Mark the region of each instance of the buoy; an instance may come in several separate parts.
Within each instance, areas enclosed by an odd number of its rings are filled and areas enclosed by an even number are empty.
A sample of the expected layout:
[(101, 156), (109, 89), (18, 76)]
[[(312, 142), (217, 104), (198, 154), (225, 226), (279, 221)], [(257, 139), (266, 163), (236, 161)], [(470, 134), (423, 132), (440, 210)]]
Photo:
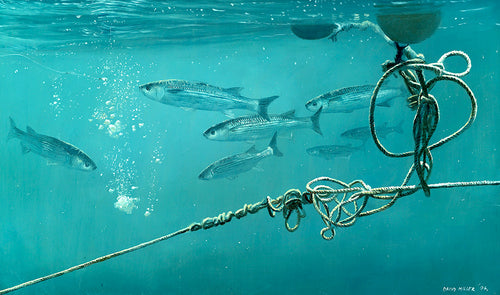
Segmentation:
[(424, 6), (420, 5), (416, 6), (390, 4), (392, 5), (390, 6), (385, 5), (380, 7), (379, 13), (377, 15), (377, 22), (384, 33), (392, 40), (401, 44), (414, 44), (419, 43), (431, 36), (439, 26), (441, 19), (441, 12), (439, 8), (435, 6)]
[(332, 34), (339, 26), (336, 24), (292, 24), (291, 27), (292, 32), (298, 37), (302, 39), (309, 40), (315, 40), (325, 38)]

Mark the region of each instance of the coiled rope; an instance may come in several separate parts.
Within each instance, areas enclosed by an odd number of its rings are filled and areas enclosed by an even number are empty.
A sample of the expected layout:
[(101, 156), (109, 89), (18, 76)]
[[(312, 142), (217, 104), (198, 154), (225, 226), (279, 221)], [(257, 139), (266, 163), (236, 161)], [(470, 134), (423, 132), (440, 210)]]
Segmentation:
[[(393, 205), (398, 198), (410, 195), (422, 189), (425, 195), (429, 197), (431, 189), (473, 186), (500, 185), (500, 181), (479, 181), (431, 184), (427, 183), (432, 167), (432, 159), (431, 150), (440, 146), (461, 134), (471, 125), (475, 118), (477, 110), (476, 100), (471, 90), (459, 77), (466, 75), (471, 69), (470, 59), (464, 52), (453, 51), (444, 55), (434, 64), (425, 64), (423, 59), (412, 59), (398, 64), (387, 70), (377, 84), (371, 97), (369, 120), (372, 136), (378, 148), (386, 155), (392, 157), (403, 157), (414, 156), (414, 161), (401, 185), (377, 188), (372, 188), (361, 180), (346, 183), (329, 177), (319, 177), (307, 183), (305, 193), (295, 189), (288, 190), (285, 194), (274, 199), (268, 198), (254, 204), (246, 204), (235, 212), (229, 211), (190, 225), (180, 230), (152, 240), (69, 268), (49, 275), (14, 286), (0, 291), (0, 295), (4, 294), (69, 273), (106, 260), (132, 252), (188, 232), (215, 227), (229, 222), (234, 218), (239, 219), (267, 208), (269, 215), (274, 218), (277, 212), (282, 212), (286, 229), (291, 232), (297, 230), (302, 219), (306, 216), (303, 205), (312, 204), (326, 226), (320, 232), (321, 236), (328, 241), (335, 237), (335, 227), (351, 227), (359, 217), (371, 215), (385, 210)], [(380, 142), (376, 133), (374, 113), (378, 92), (386, 78), (397, 71), (403, 77), (411, 95), (408, 99), (411, 107), (416, 109), (413, 129), (415, 145), (414, 151), (399, 153), (389, 152)], [(429, 92), (438, 81), (450, 81), (456, 83), (465, 90), (471, 101), (471, 111), (468, 121), (456, 132), (430, 145), (429, 143), (439, 120), (439, 110), (437, 101)], [(461, 73), (451, 73), (446, 71), (443, 63), (448, 56), (462, 56), (467, 61), (467, 69)], [(370, 199), (386, 201), (383, 205), (371, 210), (365, 210)], [(408, 185), (409, 180), (415, 171), (421, 184), (415, 185)], [(423, 70), (430, 70), (437, 76), (425, 82)], [(293, 224), (290, 220), (294, 214), (296, 218)]]

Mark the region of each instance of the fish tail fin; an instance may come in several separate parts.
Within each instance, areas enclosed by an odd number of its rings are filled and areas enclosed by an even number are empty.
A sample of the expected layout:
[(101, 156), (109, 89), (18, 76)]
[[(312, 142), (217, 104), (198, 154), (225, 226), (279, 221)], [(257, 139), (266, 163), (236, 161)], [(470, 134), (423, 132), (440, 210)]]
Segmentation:
[(16, 138), (19, 132), (19, 130), (16, 126), (15, 122), (14, 121), (11, 117), (9, 117), (10, 123), (10, 129), (8, 135), (7, 140), (9, 140), (13, 138)]
[(273, 155), (279, 157), (283, 156), (283, 153), (278, 149), (277, 144), (277, 132), (275, 132), (272, 139), (271, 140), (269, 146), (273, 151)]
[(268, 112), (268, 105), (280, 96), (271, 96), (269, 97), (263, 98), (258, 100), (257, 110), (258, 114), (268, 121), (270, 120), (270, 118)]
[(316, 113), (312, 116), (311, 117), (312, 125), (312, 129), (316, 132), (321, 135), (323, 135), (323, 134), (320, 128), (319, 119), (321, 112), (323, 108), (324, 107), (320, 107)]

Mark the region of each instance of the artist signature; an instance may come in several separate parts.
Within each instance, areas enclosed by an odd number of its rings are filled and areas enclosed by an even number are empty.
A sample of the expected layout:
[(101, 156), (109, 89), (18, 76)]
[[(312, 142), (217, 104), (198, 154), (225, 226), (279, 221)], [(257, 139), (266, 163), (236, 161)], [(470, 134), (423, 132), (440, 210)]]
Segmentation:
[(443, 286), (442, 291), (444, 293), (453, 293), (478, 292), (489, 292), (488, 287), (481, 284), (480, 284), (476, 286)]

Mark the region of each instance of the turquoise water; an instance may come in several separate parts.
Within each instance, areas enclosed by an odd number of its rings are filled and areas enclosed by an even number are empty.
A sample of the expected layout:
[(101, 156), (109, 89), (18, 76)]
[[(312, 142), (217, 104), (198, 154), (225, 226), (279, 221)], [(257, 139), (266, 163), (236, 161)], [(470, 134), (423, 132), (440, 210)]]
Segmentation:
[[(0, 146), (0, 290), (181, 229), (190, 224), (268, 197), (277, 197), (293, 187), (304, 191), (306, 183), (316, 177), (328, 176), (348, 182), (361, 178), (372, 187), (400, 185), (413, 160), (386, 158), (370, 139), (361, 151), (329, 161), (306, 154), (306, 149), (316, 145), (357, 143), (339, 136), (346, 130), (368, 124), (368, 108), (348, 113), (325, 113), (320, 118), (323, 137), (308, 128), (279, 136), (277, 144), (285, 156), (264, 159), (257, 168), (231, 179), (198, 180), (198, 174), (209, 164), (228, 155), (244, 152), (254, 144), (259, 150), (267, 147), (268, 139), (251, 142), (212, 142), (201, 135), (207, 128), (228, 118), (219, 112), (185, 110), (149, 100), (139, 92), (138, 85), (164, 79), (199, 81), (222, 87), (244, 87), (242, 95), (254, 98), (280, 95), (268, 108), (271, 115), (295, 109), (298, 116), (312, 115), (303, 105), (315, 96), (343, 87), (376, 83), (382, 74), (380, 64), (394, 57), (395, 51), (381, 37), (369, 31), (340, 32), (337, 42), (299, 39), (290, 31), (290, 23), (312, 19), (331, 22), (376, 21), (373, 4), (359, 1), (228, 2), (224, 1), (160, 1), (41, 1), (35, 2), (1, 1), (0, 64), (0, 138), (7, 139), (10, 115), (22, 130), (27, 127), (70, 143), (85, 151), (97, 165), (96, 171), (85, 172), (51, 164), (36, 154), (23, 154), (16, 138)], [(435, 189), (428, 198), (421, 192), (398, 200), (389, 210), (359, 219), (352, 227), (338, 229), (334, 240), (324, 241), (318, 232), (325, 226), (311, 205), (305, 206), (307, 215), (296, 232), (288, 233), (280, 213), (273, 219), (264, 211), (216, 228), (184, 234), (171, 240), (17, 291), (12, 294), (258, 294), (423, 294), (468, 293), (499, 294), (500, 288), (498, 278), (500, 258), (500, 204), (498, 187)], [(464, 79), (478, 99), (478, 116), (472, 127), (456, 139), (433, 151), (434, 165), (429, 183), (500, 179), (498, 111), (499, 107), (499, 6), (493, 1), (442, 2), (442, 22), (432, 37), (411, 47), (432, 63), (449, 50), (462, 50), (472, 59), (472, 70)], [(432, 90), (440, 105), (441, 117), (434, 141), (458, 129), (466, 120), (471, 106), (460, 88), (443, 82)], [(389, 108), (377, 110), (377, 122), (395, 125), (402, 121), (403, 134), (393, 133), (383, 140), (388, 147), (399, 152), (412, 149), (412, 113), (401, 100)], [(446, 66), (459, 73), (465, 63), (453, 57)], [(121, 196), (131, 206), (128, 211), (115, 205)], [(235, 111), (235, 116), (249, 114), (245, 111)]]

